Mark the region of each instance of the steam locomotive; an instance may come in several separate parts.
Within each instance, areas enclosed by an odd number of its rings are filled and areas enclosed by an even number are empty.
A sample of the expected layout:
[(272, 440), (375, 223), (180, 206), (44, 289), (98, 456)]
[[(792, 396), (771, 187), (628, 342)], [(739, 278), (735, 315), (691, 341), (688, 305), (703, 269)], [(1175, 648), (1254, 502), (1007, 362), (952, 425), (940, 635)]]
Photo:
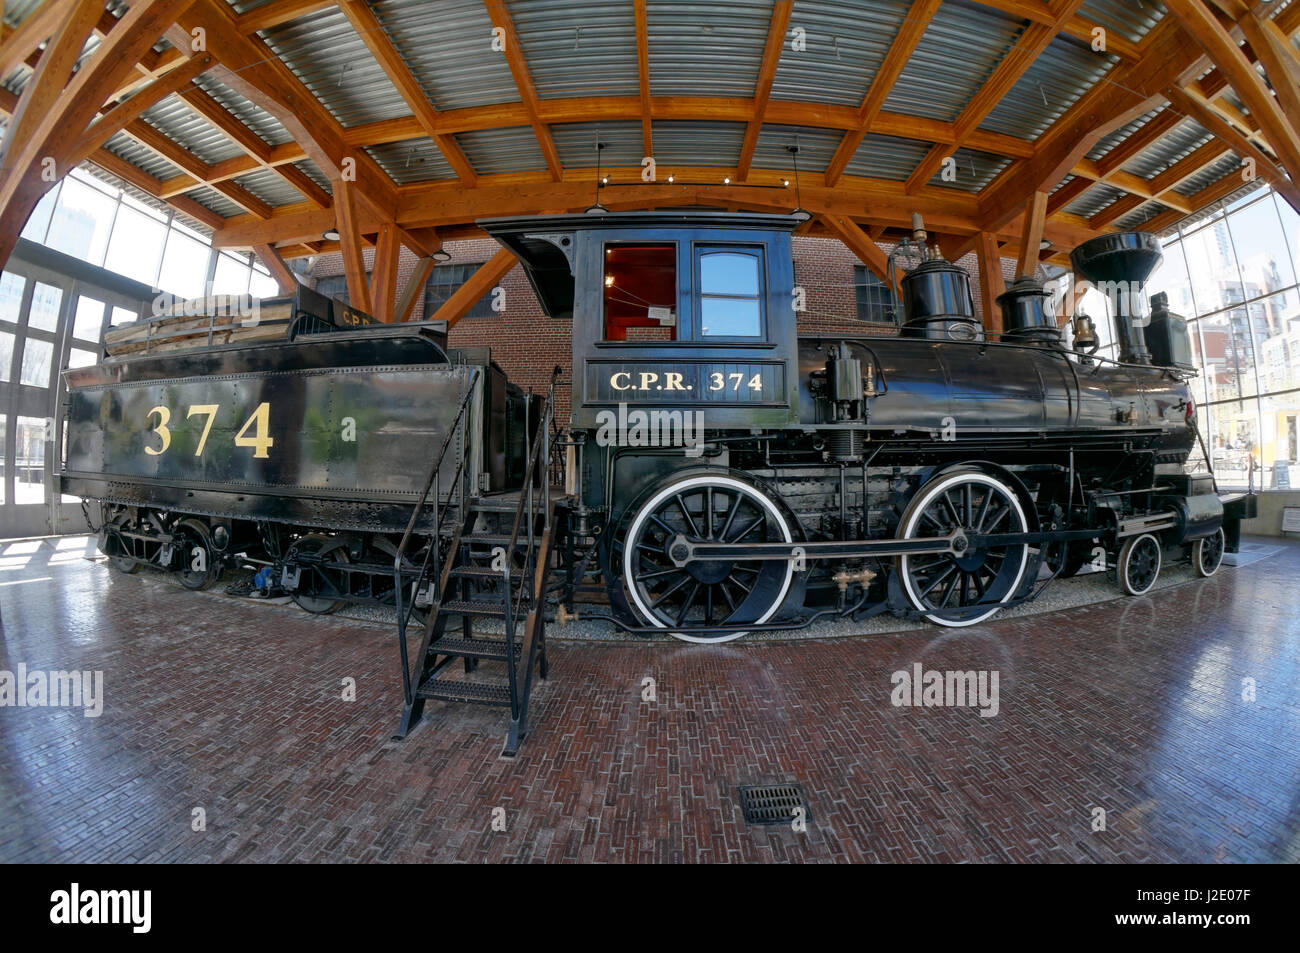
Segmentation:
[[(1129, 290), (1115, 297), (1118, 361), (1099, 357), (1090, 320), (1077, 317), (1067, 343), (1041, 284), (1022, 278), (1001, 297), (1002, 332), (980, 325), (965, 272), (942, 258), (919, 223), (895, 260), (916, 259), (899, 278), (903, 311), (895, 334), (799, 334), (790, 236), (798, 217), (681, 210), (484, 220), (480, 226), (518, 257), (547, 315), (572, 321), (572, 380), (537, 395), (511, 384), (486, 349), (449, 348), (444, 327), (431, 324), (339, 326), (304, 288), (293, 301), (294, 326), (283, 340), (206, 344), (164, 352), (110, 356), (97, 366), (70, 370), (61, 491), (98, 503), (100, 546), (120, 571), (160, 566), (194, 588), (210, 586), (225, 568), (241, 564), (312, 612), (329, 612), (348, 602), (376, 602), (425, 617), (421, 658), (441, 643), (444, 657), (495, 657), (449, 647), (447, 619), (474, 617), (493, 613), (536, 634), (510, 678), (546, 664), (541, 630), (549, 600), (562, 620), (598, 591), (610, 609), (581, 609), (641, 634), (720, 642), (757, 630), (802, 628), (817, 618), (891, 611), (948, 626), (971, 626), (1038, 593), (1044, 563), (1056, 579), (1103, 560), (1126, 594), (1147, 592), (1167, 558), (1188, 558), (1199, 575), (1212, 575), (1254, 511), (1254, 496), (1218, 493), (1212, 475), (1186, 471), (1197, 437), (1186, 324), (1137, 292), (1161, 256), (1155, 237), (1140, 233), (1109, 234), (1080, 245), (1071, 258), (1079, 276)], [(568, 426), (554, 419), (554, 388), (571, 387)], [(407, 722), (418, 716), (417, 679), (407, 670)]]

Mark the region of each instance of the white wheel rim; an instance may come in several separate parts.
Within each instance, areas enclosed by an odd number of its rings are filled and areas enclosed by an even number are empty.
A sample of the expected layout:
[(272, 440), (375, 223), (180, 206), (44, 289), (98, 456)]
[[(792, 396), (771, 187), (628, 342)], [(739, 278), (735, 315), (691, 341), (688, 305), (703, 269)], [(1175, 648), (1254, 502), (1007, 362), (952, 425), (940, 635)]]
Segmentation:
[[(1021, 531), (1027, 531), (1028, 523), (1015, 491), (995, 478), (984, 473), (963, 472), (950, 475), (931, 487), (922, 489), (921, 493), (909, 505), (909, 516), (900, 533), (900, 538), (911, 538), (923, 513), (937, 496), (957, 484), (971, 482), (997, 489), (1006, 496), (1020, 521)], [(923, 598), (918, 597), (911, 582), (909, 555), (901, 557), (900, 565), (901, 579), (906, 593), (914, 608), (933, 623), (949, 627), (967, 627), (983, 621), (993, 615), (1015, 596), (1020, 587), (1028, 561), (1029, 547), (1022, 544), (1020, 564), (1005, 596), (983, 613), (968, 619), (956, 620), (945, 619), (925, 610)]]
[[(624, 538), (623, 570), (626, 587), (639, 614), (657, 628), (670, 629), (642, 600), (635, 579), (633, 561), (635, 546), (629, 543), (636, 539), (648, 517), (666, 500), (675, 495), (706, 485), (726, 487), (759, 503), (779, 528), (782, 542), (794, 542), (790, 527), (778, 508), (766, 495), (747, 483), (728, 476), (698, 476), (669, 485), (657, 493), (640, 508)], [(778, 611), (788, 594), (793, 577), (793, 564), (787, 562), (779, 593), (769, 608), (757, 619), (747, 625), (762, 625)], [(746, 635), (748, 631), (714, 637), (694, 636), (686, 632), (669, 631), (672, 637), (688, 642), (713, 644), (732, 641)]]

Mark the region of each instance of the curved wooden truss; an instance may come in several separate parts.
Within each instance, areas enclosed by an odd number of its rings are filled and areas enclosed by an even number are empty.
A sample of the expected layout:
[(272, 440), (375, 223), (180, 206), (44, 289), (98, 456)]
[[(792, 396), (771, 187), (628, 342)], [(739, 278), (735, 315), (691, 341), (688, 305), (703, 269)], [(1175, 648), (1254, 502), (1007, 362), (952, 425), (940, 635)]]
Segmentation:
[[(1164, 208), (1142, 227), (1159, 230), (1246, 184), (1235, 170), (1190, 196), (1176, 189), (1232, 152), (1300, 210), (1300, 61), (1290, 38), (1300, 27), (1300, 5), (1240, 0), (1167, 0), (1167, 15), (1138, 43), (1105, 35), (1115, 66), (1034, 142), (988, 131), (980, 125), (1051, 41), (1062, 35), (1090, 45), (1100, 28), (1081, 14), (1081, 0), (980, 0), (984, 5), (1023, 20), (1023, 30), (997, 67), (952, 123), (889, 112), (885, 103), (943, 0), (916, 0), (858, 107), (774, 99), (773, 78), (797, 4), (776, 0), (752, 97), (658, 97), (651, 94), (646, 0), (628, 0), (635, 15), (639, 95), (549, 99), (539, 97), (505, 0), (484, 0), (487, 16), (506, 41), (503, 53), (519, 95), (518, 102), (438, 111), (366, 0), (275, 0), (239, 16), (222, 0), (135, 0), (119, 20), (97, 0), (47, 0), (0, 38), (0, 74), (25, 64), (33, 71), (20, 97), (0, 89), (0, 110), (9, 117), (0, 172), (0, 261), (5, 260), (39, 197), (71, 167), (90, 161), (213, 229), (217, 245), (256, 249), (279, 276), (285, 257), (338, 249), (344, 254), (352, 297), (389, 321), (410, 307), (396, 295), (396, 258), (401, 244), (425, 258), (447, 238), (475, 234), (476, 218), (582, 209), (593, 203), (593, 173), (563, 168), (550, 129), (557, 124), (598, 120), (640, 123), (646, 155), (653, 155), (653, 122), (665, 120), (742, 122), (746, 132), (735, 167), (683, 166), (646, 184), (637, 168), (612, 168), (599, 200), (609, 208), (704, 206), (786, 211), (795, 205), (789, 171), (756, 170), (752, 161), (764, 123), (841, 131), (840, 145), (824, 171), (801, 170), (800, 204), (814, 215), (803, 231), (835, 235), (878, 270), (874, 239), (910, 225), (911, 212), (920, 210), (950, 256), (976, 251), (983, 262), (1013, 255), (1023, 270), (1066, 249), (1152, 202)], [(344, 127), (260, 38), (258, 33), (337, 5), (412, 112), (408, 117)], [(546, 164), (535, 173), (480, 174), (462, 150), (456, 134), (505, 127), (530, 127)], [(174, 95), (239, 147), (237, 157), (210, 164), (140, 117), (146, 110)], [(457, 178), (399, 187), (362, 148), (415, 139), (431, 140)], [(931, 148), (904, 182), (847, 175), (849, 161), (868, 134), (926, 141)], [(1190, 116), (1215, 137), (1148, 180), (1122, 168)], [(977, 194), (930, 184), (947, 158), (962, 147), (1007, 157), (1012, 162)], [(195, 82), (205, 72), (276, 118), (294, 140), (270, 146)], [(181, 172), (160, 180), (103, 147), (122, 132)], [(303, 201), (273, 207), (235, 181), (266, 169), (295, 189)], [(1099, 183), (1123, 195), (1086, 219), (1066, 209)], [(1100, 140), (1155, 109), (1155, 116), (1099, 158), (1086, 158)], [(212, 188), (243, 211), (223, 218), (190, 194)], [(310, 158), (331, 186), (326, 190), (295, 164)], [(367, 282), (362, 248), (376, 247), (375, 268)], [(91, 56), (82, 53), (93, 33), (101, 39)], [(172, 45), (159, 53), (153, 47), (164, 36)], [(338, 244), (321, 238), (337, 228)]]

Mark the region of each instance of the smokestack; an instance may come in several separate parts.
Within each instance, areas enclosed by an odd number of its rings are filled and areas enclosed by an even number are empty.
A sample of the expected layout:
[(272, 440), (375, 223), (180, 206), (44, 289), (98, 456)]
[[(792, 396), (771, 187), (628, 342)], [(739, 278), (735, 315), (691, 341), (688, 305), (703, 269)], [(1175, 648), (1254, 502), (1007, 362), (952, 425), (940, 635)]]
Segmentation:
[(1071, 262), (1075, 272), (1107, 296), (1113, 305), (1120, 362), (1150, 365), (1151, 356), (1146, 343), (1144, 328), (1149, 321), (1145, 281), (1163, 258), (1155, 235), (1142, 232), (1121, 232), (1096, 237), (1079, 246), (1071, 253)]

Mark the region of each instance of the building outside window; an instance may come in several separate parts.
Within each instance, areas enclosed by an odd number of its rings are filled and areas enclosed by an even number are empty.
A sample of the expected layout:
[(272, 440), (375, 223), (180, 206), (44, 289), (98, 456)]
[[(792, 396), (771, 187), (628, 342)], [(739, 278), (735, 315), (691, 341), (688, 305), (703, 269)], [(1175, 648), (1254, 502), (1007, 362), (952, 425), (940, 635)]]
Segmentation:
[(901, 314), (901, 305), (891, 288), (867, 268), (860, 265), (855, 267), (854, 281), (858, 320), (865, 322), (895, 324), (895, 315)]
[[(435, 266), (425, 290), (423, 317), (428, 321), (446, 301), (481, 267), (483, 263), (454, 263)], [(466, 318), (494, 317), (499, 314), (492, 309), (492, 291), (488, 291), (466, 314)]]

